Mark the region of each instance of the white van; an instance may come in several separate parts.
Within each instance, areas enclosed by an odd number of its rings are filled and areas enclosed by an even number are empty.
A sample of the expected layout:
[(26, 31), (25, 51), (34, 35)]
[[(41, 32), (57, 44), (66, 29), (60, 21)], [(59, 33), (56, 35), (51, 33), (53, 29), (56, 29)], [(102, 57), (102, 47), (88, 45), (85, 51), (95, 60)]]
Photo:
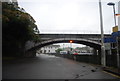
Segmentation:
[(60, 51), (60, 54), (67, 54), (69, 52), (65, 51)]

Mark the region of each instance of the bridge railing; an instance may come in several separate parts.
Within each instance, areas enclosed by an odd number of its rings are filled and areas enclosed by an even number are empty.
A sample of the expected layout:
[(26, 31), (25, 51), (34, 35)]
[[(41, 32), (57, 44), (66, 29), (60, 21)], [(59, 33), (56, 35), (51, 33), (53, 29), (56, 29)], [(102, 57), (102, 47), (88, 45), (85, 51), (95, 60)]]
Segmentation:
[[(98, 31), (88, 30), (78, 30), (80, 29), (76, 30), (68, 30), (70, 29), (64, 30), (52, 30), (44, 29), (39, 30), (41, 31), (41, 34), (100, 34), (101, 32), (102, 31)], [(103, 32), (106, 34), (111, 34), (112, 31), (110, 30), (108, 30)]]

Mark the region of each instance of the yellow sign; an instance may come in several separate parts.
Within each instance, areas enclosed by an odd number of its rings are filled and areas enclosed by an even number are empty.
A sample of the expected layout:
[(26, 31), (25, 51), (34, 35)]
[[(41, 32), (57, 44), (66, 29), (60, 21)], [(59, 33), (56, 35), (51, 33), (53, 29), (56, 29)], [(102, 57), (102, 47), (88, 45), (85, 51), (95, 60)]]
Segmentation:
[(113, 27), (113, 32), (118, 32), (118, 26), (114, 26), (116, 27)]

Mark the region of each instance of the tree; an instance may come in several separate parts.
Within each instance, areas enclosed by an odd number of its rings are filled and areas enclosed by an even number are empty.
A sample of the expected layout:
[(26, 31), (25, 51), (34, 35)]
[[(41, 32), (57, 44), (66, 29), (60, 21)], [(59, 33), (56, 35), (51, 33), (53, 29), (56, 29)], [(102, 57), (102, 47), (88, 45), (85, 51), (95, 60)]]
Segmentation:
[(7, 56), (5, 55), (9, 56), (13, 56), (22, 55), (23, 51), (24, 53), (25, 47), (24, 49), (25, 45), (25, 44), (28, 40), (37, 41), (39, 40), (39, 36), (35, 33), (39, 33), (39, 31), (35, 23), (35, 21), (31, 15), (25, 12), (21, 11), (20, 7), (19, 7), (16, 5), (12, 3), (4, 2), (2, 4), (2, 28), (3, 26), (2, 31), (3, 31), (2, 33), (3, 37), (2, 35), (3, 39), (2, 37), (3, 43), (3, 57), (4, 55)]
[(58, 48), (56, 51), (56, 53), (60, 53), (60, 51), (63, 51), (62, 48)]

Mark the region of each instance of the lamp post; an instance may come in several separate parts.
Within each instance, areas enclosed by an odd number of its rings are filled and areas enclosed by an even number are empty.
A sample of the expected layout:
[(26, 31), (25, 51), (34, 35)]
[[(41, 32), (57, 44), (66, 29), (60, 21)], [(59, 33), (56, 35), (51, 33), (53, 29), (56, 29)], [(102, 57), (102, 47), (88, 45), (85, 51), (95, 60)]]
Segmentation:
[(70, 51), (72, 51), (72, 42), (74, 41), (70, 40)]
[(111, 3), (109, 3), (106, 5), (113, 6), (114, 17), (115, 27), (116, 25), (116, 19), (115, 8), (115, 3), (109, 2)]
[(100, 21), (101, 33), (101, 62), (103, 67), (107, 66), (106, 65), (106, 57), (105, 53), (104, 40), (104, 35), (103, 28), (103, 24), (102, 11), (101, 0), (99, 0), (99, 4), (100, 16)]
[[(119, 69), (120, 67), (120, 65), (119, 60), (120, 62), (119, 55), (119, 50), (118, 45), (119, 47), (118, 43), (118, 37), (116, 37), (116, 41), (117, 41), (116, 43), (117, 47), (116, 45), (117, 49), (116, 47), (117, 53), (117, 65)], [(115, 3), (109, 2), (111, 3), (109, 3), (106, 5), (113, 6), (114, 19), (115, 23), (115, 28), (116, 26), (116, 16), (119, 16), (120, 14), (115, 14)]]

